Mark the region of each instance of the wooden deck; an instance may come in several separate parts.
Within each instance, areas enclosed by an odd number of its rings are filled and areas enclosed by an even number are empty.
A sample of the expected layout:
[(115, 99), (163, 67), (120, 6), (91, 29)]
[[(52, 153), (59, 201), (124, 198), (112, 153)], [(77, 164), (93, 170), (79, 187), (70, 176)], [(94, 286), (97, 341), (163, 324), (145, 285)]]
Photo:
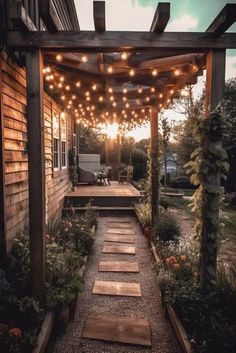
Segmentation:
[(133, 186), (130, 184), (124, 183), (126, 184), (120, 184), (116, 181), (112, 181), (110, 185), (82, 185), (78, 186), (76, 190), (71, 192), (66, 195), (68, 197), (123, 197), (121, 196), (128, 197), (140, 197), (141, 195), (139, 191)]

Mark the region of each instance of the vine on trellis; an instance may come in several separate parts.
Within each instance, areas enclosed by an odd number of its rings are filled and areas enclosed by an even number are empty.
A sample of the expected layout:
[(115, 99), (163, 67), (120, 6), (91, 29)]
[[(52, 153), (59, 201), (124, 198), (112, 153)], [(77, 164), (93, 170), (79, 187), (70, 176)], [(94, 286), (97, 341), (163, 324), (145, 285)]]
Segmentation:
[(199, 144), (199, 147), (195, 149), (191, 156), (191, 161), (185, 164), (187, 174), (191, 175), (191, 182), (198, 187), (192, 198), (192, 210), (196, 215), (196, 232), (199, 237), (201, 244), (200, 282), (202, 288), (208, 288), (214, 286), (216, 275), (216, 266), (217, 244), (220, 228), (219, 212), (221, 196), (222, 197), (221, 180), (226, 178), (226, 174), (228, 170), (229, 166), (227, 162), (227, 153), (222, 147), (222, 139), (225, 132), (224, 122), (222, 118), (222, 108), (220, 104), (214, 111), (210, 113), (208, 117), (201, 116), (193, 121), (193, 136)]

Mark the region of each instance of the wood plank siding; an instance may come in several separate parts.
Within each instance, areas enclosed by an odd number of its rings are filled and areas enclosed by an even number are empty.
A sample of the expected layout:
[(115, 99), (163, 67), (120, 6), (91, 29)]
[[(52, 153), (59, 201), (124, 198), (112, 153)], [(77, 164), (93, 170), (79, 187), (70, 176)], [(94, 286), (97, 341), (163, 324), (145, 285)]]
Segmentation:
[[(6, 216), (7, 250), (11, 250), (12, 239), (21, 231), (28, 226), (28, 164), (27, 141), (26, 102), (26, 75), (25, 70), (17, 65), (8, 57), (6, 53), (2, 53), (2, 89), (3, 115), (4, 156), (5, 158), (5, 182), (6, 204)], [(54, 100), (44, 92), (44, 111), (45, 133), (46, 188), (46, 212), (47, 222), (61, 212), (64, 197), (70, 190), (71, 186), (67, 167), (53, 172), (53, 111), (59, 114), (63, 111)], [(73, 121), (71, 117), (67, 115), (67, 141), (68, 151), (72, 148)]]

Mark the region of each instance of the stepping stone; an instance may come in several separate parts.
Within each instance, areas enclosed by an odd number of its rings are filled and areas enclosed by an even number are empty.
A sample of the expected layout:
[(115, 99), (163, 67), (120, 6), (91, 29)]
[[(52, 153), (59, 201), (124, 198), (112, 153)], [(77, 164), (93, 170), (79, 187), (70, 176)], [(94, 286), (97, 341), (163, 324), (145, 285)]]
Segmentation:
[(117, 254), (128, 254), (135, 255), (136, 251), (134, 246), (120, 245), (105, 245), (103, 248), (102, 252), (104, 253)]
[(107, 295), (118, 296), (124, 296), (141, 297), (141, 295), (140, 284), (138, 283), (115, 282), (116, 281), (100, 281), (96, 280), (92, 291), (93, 294)]
[(110, 217), (107, 221), (107, 223), (131, 223), (130, 218), (126, 217), (120, 218), (116, 217), (118, 218), (114, 218)]
[(125, 234), (125, 235), (129, 234), (133, 235), (134, 233), (135, 232), (131, 229), (127, 229), (115, 228), (109, 228), (107, 231), (107, 233), (114, 234)]
[(84, 329), (82, 333), (82, 338), (96, 339), (101, 340), (123, 343), (134, 344), (145, 346), (151, 346), (151, 338), (150, 325), (148, 321), (144, 319), (136, 318), (128, 318), (106, 317), (91, 315), (87, 318)]
[(131, 262), (109, 261), (103, 261), (99, 262), (99, 272), (139, 272), (139, 267), (137, 262)]
[(134, 236), (126, 235), (128, 236), (122, 235), (105, 235), (104, 237), (104, 241), (108, 242), (112, 242), (129, 243), (134, 244)]
[(120, 228), (131, 228), (134, 226), (129, 223), (108, 223), (108, 228), (115, 228), (113, 227), (117, 228), (115, 227)]

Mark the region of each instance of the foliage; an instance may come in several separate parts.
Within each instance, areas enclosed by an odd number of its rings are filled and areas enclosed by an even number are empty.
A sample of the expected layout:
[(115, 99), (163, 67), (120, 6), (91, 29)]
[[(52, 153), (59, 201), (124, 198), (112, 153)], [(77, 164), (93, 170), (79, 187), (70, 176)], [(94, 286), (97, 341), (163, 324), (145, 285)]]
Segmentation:
[(38, 302), (36, 302), (33, 298), (25, 296), (23, 297), (18, 297), (16, 291), (8, 281), (4, 271), (0, 269), (0, 296), (1, 300), (0, 307), (0, 351), (4, 353), (15, 352), (24, 353), (32, 351), (32, 348), (35, 344), (40, 327), (44, 316), (43, 311), (40, 307)]
[(147, 227), (152, 225), (151, 207), (150, 203), (148, 202), (141, 202), (135, 204), (135, 211), (137, 216), (139, 220), (139, 221), (143, 227)]
[(236, 78), (232, 78), (228, 80), (227, 79), (225, 86), (225, 91), (223, 103), (224, 115), (223, 117), (224, 121), (227, 125), (227, 132), (224, 137), (223, 141), (224, 143), (224, 147), (226, 147), (231, 146), (236, 144), (236, 138), (235, 134), (236, 128)]
[(236, 342), (235, 336), (236, 322), (235, 316), (236, 302), (236, 284), (235, 277), (229, 276), (229, 272), (225, 267), (219, 266), (217, 276), (217, 282), (215, 288), (210, 294), (206, 294), (199, 286), (197, 280), (197, 272), (199, 252), (198, 250), (199, 244), (193, 239), (186, 240), (182, 239), (179, 243), (173, 242), (158, 244), (158, 250), (162, 260), (159, 270), (159, 281), (163, 297), (163, 301), (172, 305), (183, 323), (192, 342), (194, 349), (197, 353), (233, 353)]
[(104, 142), (101, 137), (101, 133), (98, 129), (94, 129), (86, 127), (81, 126), (80, 124), (79, 133), (79, 138), (80, 144), (79, 149), (80, 153), (97, 153), (102, 155), (100, 160), (104, 160)]
[(216, 253), (217, 241), (219, 234), (219, 227), (220, 223), (218, 211), (219, 210), (221, 193), (220, 180), (226, 178), (225, 174), (228, 169), (228, 164), (226, 161), (227, 155), (225, 151), (222, 147), (222, 139), (224, 132), (224, 123), (221, 116), (222, 112), (220, 105), (211, 113), (207, 119), (201, 116), (193, 122), (193, 131), (195, 138), (200, 145), (191, 155), (192, 160), (186, 164), (187, 174), (191, 174), (191, 182), (198, 187), (193, 196), (193, 210), (196, 215), (196, 231), (201, 240), (202, 245), (201, 250), (202, 255), (201, 262), (201, 285), (207, 289), (214, 286), (216, 269)]
[(180, 177), (173, 178), (169, 181), (171, 182), (169, 183), (172, 188), (180, 188), (189, 189), (193, 189), (194, 187), (191, 183), (188, 177), (186, 176), (178, 176)]
[(49, 309), (54, 309), (70, 303), (76, 296), (82, 287), (82, 282), (77, 270), (81, 267), (81, 260), (77, 253), (70, 248), (64, 251), (61, 246), (54, 242), (47, 245), (46, 270), (46, 307)]
[(158, 222), (156, 224), (154, 228), (154, 240), (155, 242), (160, 241), (164, 241), (164, 242), (173, 240), (177, 240), (180, 235), (180, 227), (176, 219), (171, 213), (167, 212), (161, 212), (159, 216)]

